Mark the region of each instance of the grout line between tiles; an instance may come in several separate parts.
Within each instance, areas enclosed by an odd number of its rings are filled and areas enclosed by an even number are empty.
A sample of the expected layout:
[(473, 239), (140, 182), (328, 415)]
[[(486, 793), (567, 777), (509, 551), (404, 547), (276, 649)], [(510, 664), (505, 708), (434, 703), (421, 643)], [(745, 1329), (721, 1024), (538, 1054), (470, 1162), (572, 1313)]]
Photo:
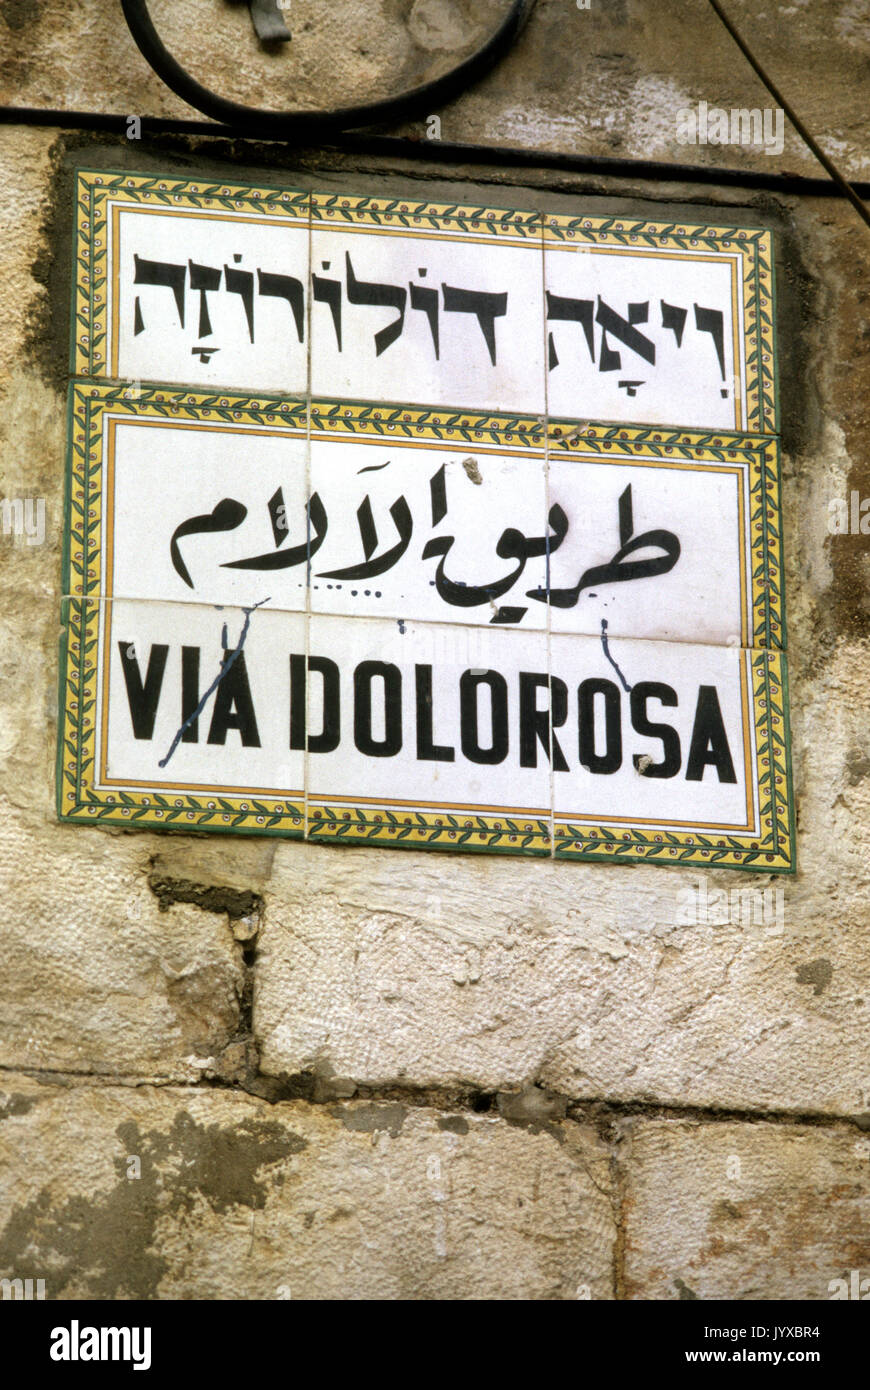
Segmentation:
[[(183, 599), (134, 597), (125, 595), (73, 594), (67, 592), (60, 595), (60, 602), (134, 604), (195, 608), (241, 612), (250, 605), (237, 600), (218, 602), (207, 599)], [(653, 637), (631, 634), (620, 634), (617, 639), (622, 643), (648, 643), (659, 646), (700, 647), (716, 650), (741, 651), (767, 651), (787, 655), (787, 648), (773, 645), (748, 643), (737, 646), (725, 640), (719, 642), (690, 637), (665, 636)], [(405, 617), (401, 620), (416, 627), (435, 628), (479, 633), (492, 632), (529, 637), (547, 634), (547, 628), (519, 628), (507, 625), (492, 626), (488, 623), (464, 623), (460, 621)], [(393, 614), (367, 614), (311, 611), (310, 617), (327, 622), (352, 620), (360, 624), (395, 624), (398, 618)], [(591, 631), (553, 632), (548, 635), (558, 640), (573, 639), (600, 641), (600, 632)], [(272, 606), (258, 611), (305, 619), (308, 615), (305, 609), (280, 608)]]
[[(548, 341), (546, 291), (547, 287), (546, 260), (545, 213), (541, 213), (541, 246), (542, 364), (544, 395), (544, 462), (545, 500), (544, 535), (549, 538), (550, 488), (550, 437)], [(550, 599), (551, 575), (551, 558), (548, 542), (546, 557), (546, 579), (547, 592), (546, 615), (546, 641), (549, 709), (549, 765), (548, 769), (550, 813), (549, 817), (550, 857), (555, 859), (555, 774), (553, 752), (555, 737), (553, 716), (552, 613)]]
[[(304, 682), (305, 726), (303, 757), (303, 841), (309, 840), (309, 797), (311, 757), (308, 744), (308, 732), (310, 725), (310, 699), (311, 689), (309, 664), (311, 639), (311, 523), (310, 507), (306, 514), (306, 536), (307, 544), (306, 567), (305, 653)], [(307, 343), (306, 364), (306, 493), (310, 503), (312, 484), (312, 434), (311, 430), (313, 331), (312, 305), (313, 265), (313, 213), (312, 202), (313, 194), (309, 191), (308, 204), (308, 247), (306, 289), (306, 339)]]
[[(314, 610), (311, 555), (312, 529), (310, 516), (306, 514), (306, 578), (304, 611), (274, 607), (271, 611), (300, 617), (304, 622), (304, 673), (303, 692), (306, 733), (303, 750), (303, 839), (308, 839), (311, 796), (312, 757), (308, 744), (309, 717), (313, 711), (314, 697), (309, 668), (312, 645), (312, 620), (314, 616), (333, 618), (346, 622), (351, 619), (351, 614), (324, 613)], [(550, 598), (550, 556), (548, 543), (546, 558), (546, 574), (547, 596), (545, 625), (540, 628), (521, 629), (502, 627), (495, 631), (520, 631), (526, 636), (535, 638), (537, 650), (543, 635), (546, 643), (546, 685), (549, 701), (547, 768), (549, 803), (549, 857), (556, 858), (555, 836), (555, 788), (554, 749), (558, 742), (553, 722), (553, 703), (555, 676), (553, 665), (554, 650), (553, 637), (587, 637), (594, 643), (598, 640), (598, 632), (561, 634), (553, 629), (553, 613)], [(551, 422), (549, 394), (550, 377), (548, 349), (547, 288), (548, 246), (546, 236), (546, 215), (540, 212), (539, 247), (542, 299), (542, 315), (541, 326), (543, 345), (542, 359), (543, 395), (539, 400), (544, 411), (540, 420), (545, 431), (540, 445), (529, 449), (529, 460), (536, 468), (539, 457), (543, 465), (545, 489), (544, 535), (549, 536), (549, 521), (551, 486), (551, 459), (556, 447), (550, 436)], [(313, 402), (313, 298), (312, 294), (314, 217), (313, 212), (313, 194), (308, 198), (307, 233), (308, 255), (306, 310), (307, 332), (304, 406), (305, 410), (305, 462), (307, 494), (310, 500), (313, 483), (313, 466), (312, 453), (315, 434), (312, 417)], [(696, 637), (621, 637), (628, 642), (653, 642), (663, 646), (681, 645), (714, 651), (729, 648), (730, 643), (700, 640)], [(434, 620), (422, 618), (410, 620), (420, 629), (474, 629), (479, 636), (485, 624), (456, 622), (452, 619)], [(357, 621), (382, 623), (394, 621), (390, 616), (375, 613), (366, 615), (353, 614)], [(188, 600), (129, 598), (118, 602), (162, 604), (172, 602), (180, 605)], [(242, 609), (242, 602), (217, 605), (199, 599), (195, 606), (206, 608)], [(652, 428), (684, 430), (697, 433), (702, 426), (667, 426), (653, 425)], [(484, 413), (470, 407), (457, 409), (462, 414), (474, 415)], [(317, 434), (317, 441), (338, 438), (321, 430)], [(611, 455), (609, 459), (600, 459), (601, 463), (622, 461), (621, 455)], [(387, 444), (400, 442), (385, 436), (373, 442)], [(97, 595), (83, 601), (107, 602), (105, 596)], [(765, 434), (752, 436), (767, 441), (778, 436)], [(572, 434), (579, 428), (579, 423), (571, 419)], [(743, 427), (726, 433), (751, 433)], [(82, 596), (64, 595), (64, 599), (82, 600)], [(450, 440), (448, 446), (459, 448), (460, 441)], [(568, 459), (588, 456), (581, 453), (568, 455)], [(745, 652), (760, 649), (747, 646), (740, 649)], [(432, 439), (431, 447), (438, 449), (439, 443)], [(557, 463), (566, 456), (557, 452)], [(635, 421), (629, 428), (641, 428)], [(212, 389), (200, 384), (198, 390)], [(229, 393), (240, 388), (225, 388)], [(406, 407), (407, 402), (396, 403)]]

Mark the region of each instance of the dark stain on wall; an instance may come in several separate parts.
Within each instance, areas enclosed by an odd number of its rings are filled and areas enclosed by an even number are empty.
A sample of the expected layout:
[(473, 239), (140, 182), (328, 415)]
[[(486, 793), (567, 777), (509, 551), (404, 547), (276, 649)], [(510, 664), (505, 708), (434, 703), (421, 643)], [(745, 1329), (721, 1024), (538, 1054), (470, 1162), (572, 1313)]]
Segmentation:
[[(168, 1263), (155, 1249), (156, 1224), (161, 1215), (191, 1213), (202, 1200), (219, 1215), (237, 1207), (261, 1210), (269, 1191), (260, 1171), (283, 1163), (307, 1147), (307, 1141), (276, 1122), (246, 1119), (233, 1126), (200, 1124), (182, 1109), (167, 1130), (141, 1131), (134, 1120), (120, 1124), (115, 1132), (125, 1152), (114, 1160), (117, 1183), (109, 1192), (89, 1199), (77, 1195), (60, 1205), (49, 1186), (29, 1202), (13, 1211), (0, 1237), (0, 1269), (13, 1269), (19, 1278), (46, 1278), (50, 1298), (64, 1297), (64, 1289), (73, 1282), (94, 1299), (155, 1298)], [(141, 1177), (127, 1177), (128, 1158), (139, 1158)]]
[(833, 974), (833, 968), (830, 961), (824, 958), (820, 958), (797, 967), (796, 975), (797, 983), (802, 984), (812, 984), (814, 996), (820, 996), (831, 981)]
[(357, 1132), (370, 1133), (385, 1131), (394, 1139), (401, 1133), (406, 1115), (406, 1107), (399, 1103), (355, 1103), (348, 1106), (329, 1107), (329, 1113), (339, 1120), (346, 1129)]
[(262, 909), (262, 899), (256, 892), (224, 886), (206, 885), (188, 880), (177, 879), (152, 871), (148, 879), (150, 889), (158, 899), (161, 910), (166, 911), (175, 903), (193, 904), (208, 912), (225, 913), (234, 918), (249, 917)]

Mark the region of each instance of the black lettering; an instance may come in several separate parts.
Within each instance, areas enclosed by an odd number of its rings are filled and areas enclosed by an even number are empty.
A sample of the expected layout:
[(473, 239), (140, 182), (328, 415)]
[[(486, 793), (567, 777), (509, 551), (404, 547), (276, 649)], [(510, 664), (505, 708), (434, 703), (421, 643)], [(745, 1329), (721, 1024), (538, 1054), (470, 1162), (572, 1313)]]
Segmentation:
[(118, 645), (121, 659), (134, 735), (137, 739), (150, 740), (153, 736), (157, 708), (161, 691), (169, 647), (163, 644), (152, 644), (144, 685), (141, 678), (137, 657), (133, 643), (120, 641)]
[(721, 783), (737, 783), (716, 689), (712, 686), (702, 685), (699, 689), (695, 718), (687, 764), (686, 780), (703, 780), (705, 768), (709, 765), (716, 768)]
[[(567, 688), (562, 680), (539, 673), (519, 672), (520, 705), (520, 765), (524, 767), (537, 767), (537, 741), (539, 740), (550, 760), (552, 742), (552, 764), (556, 771), (568, 771), (568, 764), (552, 729), (565, 724), (567, 716)], [(537, 689), (551, 687), (550, 708), (542, 711), (537, 708)]]
[[(621, 712), (621, 700), (620, 691), (613, 681), (602, 678), (591, 678), (582, 682), (578, 688), (579, 757), (581, 765), (593, 773), (610, 774), (618, 770), (622, 763)], [(606, 751), (600, 755), (596, 752), (595, 727), (595, 697), (598, 693), (604, 697)]]
[(200, 292), (200, 306), (198, 335), (200, 338), (212, 335), (212, 327), (208, 310), (207, 293), (219, 289), (222, 270), (218, 268), (201, 265), (188, 260), (191, 290)]
[[(134, 283), (166, 287), (172, 289), (177, 307), (181, 327), (184, 327), (185, 311), (185, 288), (187, 268), (184, 264), (158, 262), (143, 258), (134, 253)], [(142, 331), (137, 324), (136, 332)], [(137, 315), (141, 320), (141, 310)]]
[[(643, 776), (654, 778), (671, 778), (677, 774), (681, 765), (681, 747), (678, 733), (669, 725), (651, 723), (647, 716), (646, 703), (648, 699), (658, 699), (664, 707), (676, 707), (678, 703), (676, 692), (669, 686), (656, 682), (639, 682), (633, 686), (630, 697), (631, 721), (636, 732), (646, 737), (660, 738), (663, 745), (663, 760), (657, 763), (651, 762), (643, 769)], [(633, 761), (635, 768), (639, 768), (642, 755), (634, 754)]]
[[(477, 764), (494, 765), (503, 762), (507, 755), (509, 746), (507, 685), (503, 675), (493, 670), (476, 672), (464, 671), (460, 679), (460, 723), (462, 752), (467, 759)], [(478, 689), (484, 685), (489, 688), (491, 703), (491, 748), (481, 748), (479, 740), (478, 705)]]
[[(246, 668), (244, 653), (239, 651), (221, 679), (217, 687), (213, 714), (207, 741), (211, 745), (225, 745), (227, 730), (234, 729), (240, 733), (242, 745), (246, 747), (261, 747)], [(223, 662), (228, 662), (233, 653), (225, 649)]]
[(340, 679), (337, 663), (327, 658), (314, 656), (308, 657), (307, 668), (309, 672), (315, 672), (323, 678), (323, 701), (322, 728), (319, 734), (307, 735), (307, 725), (305, 659), (304, 655), (290, 654), (290, 748), (294, 750), (305, 750), (307, 737), (307, 751), (314, 753), (327, 753), (335, 750), (340, 740)]
[(199, 686), (200, 648), (182, 646), (182, 677), (181, 716), (182, 730), (181, 741), (187, 743), (198, 743), (198, 718), (193, 718), (200, 702)]
[[(402, 746), (402, 679), (400, 669), (393, 664), (374, 661), (364, 661), (354, 671), (354, 738), (357, 749), (363, 754), (373, 757), (390, 757), (398, 753)], [(384, 681), (384, 737), (382, 741), (375, 740), (372, 733), (372, 680), (377, 677)]]
[(455, 754), (453, 747), (433, 744), (432, 672), (431, 665), (418, 664), (415, 666), (417, 759), (430, 761), (454, 762)]
[(496, 364), (495, 318), (506, 315), (508, 292), (500, 293), (470, 290), (452, 286), (442, 283), (443, 305), (445, 312), (468, 312), (476, 315), (488, 349), (492, 364)]

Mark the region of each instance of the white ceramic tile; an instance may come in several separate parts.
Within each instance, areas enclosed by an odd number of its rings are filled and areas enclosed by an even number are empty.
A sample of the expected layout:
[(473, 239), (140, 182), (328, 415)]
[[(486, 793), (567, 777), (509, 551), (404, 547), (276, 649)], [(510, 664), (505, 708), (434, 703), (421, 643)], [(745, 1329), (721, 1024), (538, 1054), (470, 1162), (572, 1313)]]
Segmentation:
[(747, 638), (744, 623), (747, 599), (740, 593), (752, 568), (747, 539), (746, 469), (739, 464), (717, 468), (683, 459), (668, 464), (660, 458), (621, 460), (613, 453), (605, 457), (549, 457), (549, 504), (562, 510), (568, 523), (566, 535), (550, 556), (551, 631), (599, 635), (604, 621), (612, 636), (740, 645)]
[[(311, 273), (316, 278), (312, 311), (312, 390), (316, 395), (384, 402), (542, 413), (544, 409), (541, 239), (536, 234), (520, 245), (378, 231), (315, 226), (312, 235)], [(335, 304), (315, 296), (329, 293)]]
[[(304, 753), (290, 748), (290, 657), (305, 653), (305, 616), (259, 609), (248, 614), (239, 608), (116, 600), (102, 604), (98, 701), (97, 787), (143, 792), (149, 788), (169, 797), (173, 790), (218, 796), (242, 792), (273, 797), (301, 797), (304, 781)], [(226, 655), (241, 644), (240, 653), (218, 686), (209, 696), (196, 722), (197, 741), (183, 739), (172, 747), (187, 716), (217, 678)], [(184, 702), (186, 671), (188, 702)]]
[[(202, 424), (110, 417), (105, 421), (104, 518), (112, 520), (112, 539), (103, 544), (104, 564), (112, 567), (103, 591), (118, 597), (246, 605), (269, 599), (273, 608), (305, 611), (308, 534), (306, 440), (251, 425)], [(285, 567), (273, 567), (281, 556), (295, 562)]]
[[(549, 820), (548, 752), (529, 734), (525, 767), (520, 748), (520, 672), (527, 673), (527, 687), (546, 710), (547, 645), (544, 633), (333, 617), (311, 617), (310, 656), (331, 663), (329, 677), (312, 675), (309, 703), (310, 728), (322, 732), (325, 682), (330, 679), (340, 698), (340, 738), (333, 750), (309, 755), (309, 803), (329, 802), (351, 807), (363, 803), (483, 813), (515, 812)], [(433, 756), (431, 745), (447, 750), (443, 757)], [(544, 684), (533, 689), (534, 675)]]
[[(754, 790), (754, 727), (746, 650), (679, 642), (669, 643), (609, 637), (606, 644), (600, 639), (553, 636), (551, 643), (552, 677), (564, 692), (567, 713), (563, 728), (557, 731), (568, 767), (555, 773), (555, 815), (559, 818), (628, 827), (645, 825), (674, 830), (689, 828), (724, 834), (758, 832), (758, 805)], [(644, 722), (668, 727), (664, 737), (644, 728)], [(649, 757), (652, 761), (642, 774), (634, 760)], [(708, 725), (715, 733), (709, 746), (701, 731)], [(719, 762), (706, 765), (704, 759), (715, 755)]]
[(742, 385), (733, 378), (741, 369), (739, 301), (742, 290), (736, 256), (598, 247), (549, 241), (545, 245), (546, 323), (548, 350), (548, 406), (551, 417), (674, 424), (725, 429), (740, 428)]
[(792, 869), (784, 658), (750, 646), (782, 639), (777, 445), (734, 431), (775, 428), (769, 235), (761, 231), (623, 222), (573, 213), (549, 217), (380, 196), (293, 192), (82, 172), (78, 179), (75, 365), (71, 434), (59, 810), (73, 820), (299, 835), (350, 842), (605, 857)]
[[(388, 440), (368, 438), (352, 440), (338, 435), (311, 443), (311, 489), (321, 500), (329, 525), (322, 545), (312, 557), (312, 612), (491, 625), (496, 623), (534, 629), (546, 627), (546, 605), (529, 602), (525, 590), (546, 583), (544, 553), (525, 558), (523, 546), (542, 552), (546, 538), (546, 494), (542, 451), (514, 451), (489, 440), (483, 448), (466, 444), (461, 448), (403, 438)], [(382, 561), (390, 561), (385, 571), (367, 576), (360, 567), (377, 568)]]
[(305, 294), (308, 278), (309, 239), (307, 218), (294, 222), (263, 216), (233, 218), (225, 214), (133, 207), (117, 209), (117, 251), (114, 255), (111, 309), (113, 334), (117, 337), (117, 363), (111, 364), (109, 374), (132, 380), (224, 385), (241, 390), (277, 390), (296, 394), (306, 389), (308, 367)]

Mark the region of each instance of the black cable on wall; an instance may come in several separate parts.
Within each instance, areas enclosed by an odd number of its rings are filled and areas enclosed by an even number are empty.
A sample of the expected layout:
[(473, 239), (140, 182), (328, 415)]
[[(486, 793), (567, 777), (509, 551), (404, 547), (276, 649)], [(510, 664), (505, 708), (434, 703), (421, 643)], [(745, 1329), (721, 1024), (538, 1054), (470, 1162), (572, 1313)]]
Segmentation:
[[(870, 198), (870, 182), (847, 182), (785, 101), (717, 1), (708, 2), (755, 71), (788, 116), (800, 136), (823, 165), (833, 181), (803, 175), (595, 155), (568, 155), (548, 151), (355, 133), (361, 127), (428, 116), (432, 107), (457, 98), (508, 52), (530, 16), (536, 0), (515, 0), (504, 22), (479, 51), (442, 77), (385, 101), (327, 111), (264, 112), (220, 97), (194, 80), (168, 52), (154, 29), (145, 0), (120, 0), (127, 22), (144, 57), (173, 91), (214, 119), (207, 121), (152, 117), (141, 117), (142, 132), (230, 138), (289, 139), (323, 145), (323, 135), (341, 136), (336, 149), (418, 159), (425, 162), (472, 162), (504, 167), (531, 167), (657, 182), (668, 181), (764, 190), (789, 195), (822, 197), (846, 195), (869, 225), (870, 215), (862, 199)], [(44, 108), (0, 106), (0, 123), (127, 133), (128, 116)]]
[[(256, 130), (266, 138), (311, 138), (318, 134), (332, 134), (388, 122), (394, 123), (426, 116), (433, 106), (455, 99), (483, 75), (510, 49), (530, 16), (536, 0), (513, 0), (509, 13), (494, 34), (477, 51), (445, 75), (397, 96), (369, 104), (318, 111), (275, 111), (250, 107), (221, 97), (196, 81), (166, 49), (151, 19), (146, 0), (120, 0), (128, 26), (144, 57), (170, 89), (198, 110), (222, 122)], [(713, 11), (803, 141), (869, 227), (870, 212), (855, 189), (827, 155), (774, 84), (721, 5), (720, 0), (708, 0)]]
[(792, 125), (800, 137), (855, 208), (866, 224), (870, 227), (870, 211), (858, 195), (856, 189), (842, 174), (834, 162), (824, 151), (769, 76), (718, 0), (709, 0), (709, 4), (748, 62), (778, 105), (788, 117)]
[(219, 96), (192, 77), (168, 51), (151, 20), (146, 0), (120, 0), (127, 24), (143, 56), (168, 87), (198, 110), (218, 121), (246, 128), (254, 127), (264, 138), (306, 138), (384, 123), (396, 123), (428, 115), (433, 106), (453, 100), (488, 72), (512, 46), (530, 16), (537, 0), (513, 0), (505, 20), (481, 47), (446, 74), (399, 95), (379, 101), (355, 106), (317, 111), (296, 110), (280, 112), (248, 106)]

